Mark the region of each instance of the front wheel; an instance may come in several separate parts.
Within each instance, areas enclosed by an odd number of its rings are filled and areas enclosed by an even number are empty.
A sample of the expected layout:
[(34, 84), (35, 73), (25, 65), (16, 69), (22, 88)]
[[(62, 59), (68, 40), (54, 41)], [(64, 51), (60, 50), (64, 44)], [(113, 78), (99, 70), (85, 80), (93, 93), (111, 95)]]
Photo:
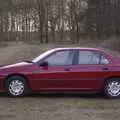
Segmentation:
[(20, 97), (25, 95), (27, 91), (27, 83), (25, 79), (23, 77), (19, 76), (13, 76), (9, 78), (8, 79), (6, 83), (6, 89), (9, 96), (16, 97)]
[(109, 98), (120, 98), (120, 78), (112, 78), (110, 79), (105, 82), (104, 89), (104, 94)]

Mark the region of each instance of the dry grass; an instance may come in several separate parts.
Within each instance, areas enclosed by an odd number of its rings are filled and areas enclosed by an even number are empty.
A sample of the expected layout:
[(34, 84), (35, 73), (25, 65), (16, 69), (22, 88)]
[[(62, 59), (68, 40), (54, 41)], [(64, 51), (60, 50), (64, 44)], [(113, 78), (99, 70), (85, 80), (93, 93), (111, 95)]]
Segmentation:
[(73, 95), (67, 96), (69, 95), (64, 96), (54, 95), (53, 96), (47, 95), (43, 95), (39, 94), (36, 96), (37, 95), (28, 96), (24, 98), (18, 98), (20, 99), (14, 98), (16, 99), (4, 97), (1, 96), (0, 99), (0, 120), (119, 120), (120, 107), (120, 103), (119, 100), (105, 100), (104, 98), (88, 97), (81, 97)]
[[(43, 45), (39, 44), (29, 44), (20, 42), (18, 43), (2, 43), (0, 46), (1, 50), (0, 48), (0, 65), (7, 64), (9, 64), (21, 61), (28, 59), (31, 59), (37, 56), (42, 52), (52, 48), (59, 47), (77, 46), (87, 46), (83, 43), (82, 43), (78, 45), (76, 44), (68, 45), (60, 44), (62, 45), (58, 44), (59, 45), (55, 44), (41, 44)], [(89, 46), (93, 46), (91, 45), (86, 45)]]
[[(21, 42), (15, 43), (16, 42), (5, 43), (1, 43), (0, 46), (0, 65), (13, 63), (21, 61), (28, 59), (31, 59), (37, 56), (42, 52), (52, 48), (59, 47), (76, 47), (74, 46), (78, 47), (82, 46), (86, 47), (90, 46), (88, 47), (103, 47), (113, 50), (120, 51), (120, 40), (118, 38), (114, 40), (114, 38), (110, 38), (109, 40), (83, 40), (78, 44), (66, 44), (68, 45), (62, 44), (39, 44), (41, 43), (34, 44), (36, 43), (32, 44), (29, 44)], [(101, 41), (103, 42), (100, 42)]]

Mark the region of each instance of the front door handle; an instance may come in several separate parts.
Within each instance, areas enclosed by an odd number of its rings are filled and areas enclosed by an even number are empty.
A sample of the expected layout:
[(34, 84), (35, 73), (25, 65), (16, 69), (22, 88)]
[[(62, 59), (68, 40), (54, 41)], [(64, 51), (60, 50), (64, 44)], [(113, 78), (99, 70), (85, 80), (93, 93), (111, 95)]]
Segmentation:
[(70, 68), (64, 68), (65, 71), (70, 71), (72, 69)]
[(108, 69), (109, 68), (105, 67), (101, 69), (107, 71)]

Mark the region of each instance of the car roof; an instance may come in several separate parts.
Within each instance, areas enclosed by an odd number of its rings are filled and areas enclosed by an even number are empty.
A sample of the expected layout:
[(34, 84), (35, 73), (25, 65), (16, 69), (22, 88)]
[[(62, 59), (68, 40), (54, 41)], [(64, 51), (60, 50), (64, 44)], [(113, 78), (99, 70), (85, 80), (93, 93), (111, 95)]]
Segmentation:
[(52, 51), (65, 50), (87, 50), (98, 51), (103, 53), (112, 57), (116, 55), (113, 53), (117, 53), (115, 52), (114, 52), (108, 49), (103, 48), (99, 48), (87, 47), (63, 47), (61, 48), (55, 48), (50, 50)]
[(65, 47), (61, 48), (56, 48), (52, 49), (55, 51), (60, 50), (68, 50), (72, 49), (83, 50), (92, 50), (99, 51), (103, 51), (103, 49), (97, 48), (84, 47)]
[(100, 48), (86, 47), (63, 47), (61, 48), (56, 48), (52, 49), (53, 51), (62, 50), (89, 50), (98, 51), (103, 53), (112, 57), (120, 57), (120, 53), (116, 51), (111, 50), (106, 48), (98, 47)]

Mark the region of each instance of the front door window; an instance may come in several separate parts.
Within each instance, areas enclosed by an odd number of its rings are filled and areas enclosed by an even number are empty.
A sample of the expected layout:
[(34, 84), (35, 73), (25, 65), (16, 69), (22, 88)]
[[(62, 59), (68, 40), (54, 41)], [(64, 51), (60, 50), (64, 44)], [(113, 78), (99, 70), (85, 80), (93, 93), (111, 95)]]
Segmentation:
[(44, 60), (48, 62), (49, 66), (57, 66), (68, 65), (72, 65), (73, 59), (74, 54), (73, 51), (67, 50), (63, 50), (65, 51), (58, 51), (54, 53), (50, 56)]

